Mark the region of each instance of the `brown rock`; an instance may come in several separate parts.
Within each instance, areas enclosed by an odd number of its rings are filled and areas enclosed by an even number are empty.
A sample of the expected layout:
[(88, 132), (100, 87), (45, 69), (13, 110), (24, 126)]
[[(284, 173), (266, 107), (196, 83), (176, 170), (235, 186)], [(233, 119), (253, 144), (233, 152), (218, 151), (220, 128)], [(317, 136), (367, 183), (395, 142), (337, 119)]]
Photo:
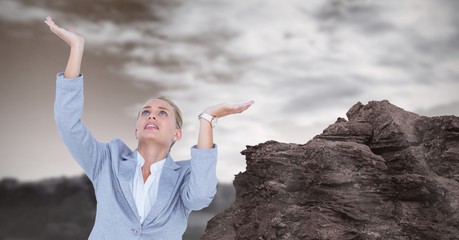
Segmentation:
[(247, 158), (247, 170), (237, 175), (234, 182), (236, 190), (236, 200), (230, 208), (210, 220), (202, 240), (254, 239), (424, 239), (459, 239), (459, 118), (454, 116), (426, 117), (405, 111), (385, 101), (363, 104), (357, 103), (347, 113), (348, 121), (340, 118), (312, 140), (305, 144), (289, 144), (270, 141), (254, 146), (249, 146), (242, 152)]

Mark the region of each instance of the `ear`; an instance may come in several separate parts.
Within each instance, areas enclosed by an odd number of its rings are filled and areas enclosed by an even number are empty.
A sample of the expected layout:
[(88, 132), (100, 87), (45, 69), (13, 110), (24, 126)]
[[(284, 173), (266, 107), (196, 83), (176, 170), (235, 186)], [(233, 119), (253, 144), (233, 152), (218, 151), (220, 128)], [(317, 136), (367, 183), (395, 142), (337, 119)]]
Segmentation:
[(173, 138), (174, 143), (175, 141), (179, 141), (182, 137), (182, 131), (181, 129), (177, 129), (175, 134)]

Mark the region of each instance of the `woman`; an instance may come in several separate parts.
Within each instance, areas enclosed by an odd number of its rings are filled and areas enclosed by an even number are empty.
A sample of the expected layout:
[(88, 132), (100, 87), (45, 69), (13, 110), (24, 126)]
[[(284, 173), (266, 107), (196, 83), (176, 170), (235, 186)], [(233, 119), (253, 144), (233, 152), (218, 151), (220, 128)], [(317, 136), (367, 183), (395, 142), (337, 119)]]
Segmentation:
[(88, 239), (180, 239), (185, 231), (188, 216), (191, 211), (201, 209), (209, 205), (216, 192), (216, 169), (217, 148), (213, 141), (212, 129), (217, 118), (245, 111), (252, 105), (253, 101), (237, 105), (222, 104), (207, 108), (199, 116), (200, 127), (197, 145), (191, 148), (191, 160), (175, 162), (169, 154), (171, 146), (182, 137), (182, 123), (180, 111), (176, 105), (166, 98), (159, 98), (148, 100), (140, 111), (136, 122), (135, 135), (138, 140), (138, 148), (132, 152), (120, 139), (115, 139), (108, 143), (101, 143), (96, 141), (81, 121), (83, 102), (83, 76), (80, 69), (84, 46), (84, 39), (75, 33), (59, 27), (53, 21), (50, 16), (45, 21), (52, 31), (70, 46), (70, 53), (65, 72), (57, 74), (55, 107), (55, 120), (62, 138), (72, 155), (93, 183), (97, 201), (96, 221)]

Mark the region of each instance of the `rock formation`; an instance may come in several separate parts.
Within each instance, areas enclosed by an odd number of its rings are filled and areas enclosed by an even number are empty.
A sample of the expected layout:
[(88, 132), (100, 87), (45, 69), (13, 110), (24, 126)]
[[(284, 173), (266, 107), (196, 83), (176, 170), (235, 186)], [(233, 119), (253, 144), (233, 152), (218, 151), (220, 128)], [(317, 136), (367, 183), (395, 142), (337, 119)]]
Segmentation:
[(261, 239), (448, 239), (459, 239), (459, 118), (455, 116), (427, 117), (408, 112), (385, 101), (364, 104), (357, 103), (347, 113), (348, 120), (340, 118), (321, 133), (305, 144), (289, 144), (270, 141), (254, 146), (249, 146), (241, 153), (246, 156), (247, 170), (235, 177), (236, 199), (231, 207), (209, 221), (203, 240)]

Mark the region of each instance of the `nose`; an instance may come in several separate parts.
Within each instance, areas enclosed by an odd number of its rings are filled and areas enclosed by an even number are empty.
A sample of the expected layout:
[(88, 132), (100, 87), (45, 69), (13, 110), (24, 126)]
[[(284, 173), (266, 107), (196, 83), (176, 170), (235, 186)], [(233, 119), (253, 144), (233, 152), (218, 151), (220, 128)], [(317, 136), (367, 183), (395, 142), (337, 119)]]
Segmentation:
[(148, 119), (152, 119), (156, 120), (155, 116), (151, 116), (151, 114)]

